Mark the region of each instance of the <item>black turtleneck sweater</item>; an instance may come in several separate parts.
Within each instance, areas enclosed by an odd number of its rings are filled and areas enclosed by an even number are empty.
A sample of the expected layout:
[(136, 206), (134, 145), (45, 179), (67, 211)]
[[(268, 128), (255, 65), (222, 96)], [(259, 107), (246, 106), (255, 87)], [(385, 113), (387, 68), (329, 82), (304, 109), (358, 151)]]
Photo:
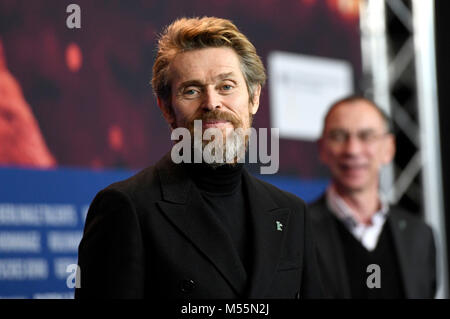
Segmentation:
[(251, 234), (249, 234), (247, 207), (248, 203), (245, 199), (242, 183), (242, 176), (243, 164), (229, 165), (224, 165), (214, 168), (206, 164), (203, 163), (199, 164), (185, 164), (188, 173), (200, 192), (204, 205), (209, 213), (217, 217), (217, 218), (229, 235), (235, 247), (246, 270), (248, 271), (250, 262), (247, 251)]

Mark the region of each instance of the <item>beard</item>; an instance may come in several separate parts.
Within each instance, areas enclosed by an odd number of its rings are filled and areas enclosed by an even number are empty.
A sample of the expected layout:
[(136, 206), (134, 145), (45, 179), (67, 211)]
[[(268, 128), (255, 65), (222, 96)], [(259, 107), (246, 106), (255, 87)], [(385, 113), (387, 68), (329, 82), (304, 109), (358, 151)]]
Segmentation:
[[(215, 110), (205, 112), (201, 110), (195, 114), (190, 118), (183, 121), (177, 126), (187, 128), (191, 135), (191, 145), (193, 153), (198, 152), (202, 155), (205, 163), (213, 167), (218, 167), (227, 164), (234, 165), (243, 161), (248, 147), (249, 135), (247, 131), (251, 126), (253, 115), (249, 111), (249, 122), (247, 128), (241, 119), (232, 113)], [(199, 119), (203, 122), (215, 120), (231, 122), (233, 128), (222, 129), (218, 128), (210, 128), (207, 132), (213, 132), (210, 140), (203, 140), (205, 131), (201, 125), (194, 125)], [(201, 135), (201, 143), (196, 143), (194, 139), (196, 135)], [(215, 140), (217, 136), (221, 136), (218, 141)]]

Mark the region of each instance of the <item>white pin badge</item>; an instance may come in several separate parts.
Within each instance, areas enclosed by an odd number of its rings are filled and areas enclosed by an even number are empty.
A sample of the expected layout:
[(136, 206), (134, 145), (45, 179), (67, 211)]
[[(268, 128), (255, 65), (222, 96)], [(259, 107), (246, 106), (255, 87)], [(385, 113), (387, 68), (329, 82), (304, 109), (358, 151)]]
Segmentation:
[(281, 222), (277, 221), (276, 222), (277, 231), (282, 231), (283, 229), (282, 230), (283, 224)]

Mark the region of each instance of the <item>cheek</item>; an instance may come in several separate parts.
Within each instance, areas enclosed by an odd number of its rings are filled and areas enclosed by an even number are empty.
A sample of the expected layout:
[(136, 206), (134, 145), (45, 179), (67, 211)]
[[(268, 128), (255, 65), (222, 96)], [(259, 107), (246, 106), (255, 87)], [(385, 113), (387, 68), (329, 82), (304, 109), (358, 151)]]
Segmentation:
[(323, 163), (331, 169), (337, 164), (336, 156), (333, 151), (329, 148), (326, 148), (321, 151), (320, 152), (320, 158)]
[(372, 160), (373, 164), (373, 166), (377, 166), (377, 167), (385, 164), (387, 158), (385, 149), (382, 147), (376, 147), (378, 148), (374, 148), (367, 152), (367, 157), (368, 157)]
[(192, 117), (195, 113), (197, 109), (194, 103), (189, 103), (183, 102), (185, 103), (179, 103), (179, 102), (173, 104), (173, 109), (175, 116), (177, 120), (184, 119), (188, 119)]
[(337, 164), (337, 161), (340, 156), (340, 155), (342, 152), (342, 150), (340, 148), (336, 147), (329, 147), (324, 151), (325, 156), (330, 163), (331, 164)]
[(238, 115), (242, 121), (242, 122), (248, 124), (246, 125), (250, 125), (251, 124), (251, 120), (254, 114), (250, 113), (250, 107), (251, 107), (248, 103), (248, 101), (243, 102), (242, 100), (241, 103), (238, 109), (235, 110)]

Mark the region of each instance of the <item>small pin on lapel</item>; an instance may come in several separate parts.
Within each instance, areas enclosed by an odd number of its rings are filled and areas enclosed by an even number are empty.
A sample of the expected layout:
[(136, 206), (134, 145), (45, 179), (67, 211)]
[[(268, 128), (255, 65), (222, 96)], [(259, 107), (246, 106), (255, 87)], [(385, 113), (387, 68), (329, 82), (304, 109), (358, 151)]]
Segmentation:
[(276, 220), (277, 231), (282, 231), (283, 229), (282, 230), (283, 224), (281, 222), (277, 221)]
[(408, 223), (404, 220), (402, 220), (399, 222), (399, 226), (400, 230), (404, 230), (406, 228), (407, 224)]

